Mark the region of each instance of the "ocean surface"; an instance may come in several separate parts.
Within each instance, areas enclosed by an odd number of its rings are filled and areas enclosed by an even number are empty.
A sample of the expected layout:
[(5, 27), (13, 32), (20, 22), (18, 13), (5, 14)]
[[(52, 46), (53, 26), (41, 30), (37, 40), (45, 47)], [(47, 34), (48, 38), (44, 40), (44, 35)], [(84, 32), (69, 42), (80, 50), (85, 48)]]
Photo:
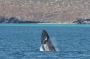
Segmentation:
[[(0, 59), (90, 59), (90, 25), (87, 26), (83, 25), (63, 25), (57, 26), (59, 25), (51, 26), (53, 25), (49, 26), (48, 25), (42, 26), (42, 24), (37, 26), (38, 25), (30, 26), (32, 25), (24, 26), (25, 25), (20, 26), (14, 25), (14, 26), (10, 24), (11, 25), (0, 25)], [(39, 50), (41, 43), (41, 38), (42, 30), (46, 30), (48, 33), (50, 37), (50, 39), (53, 43), (53, 44), (57, 50), (56, 52), (42, 52)]]

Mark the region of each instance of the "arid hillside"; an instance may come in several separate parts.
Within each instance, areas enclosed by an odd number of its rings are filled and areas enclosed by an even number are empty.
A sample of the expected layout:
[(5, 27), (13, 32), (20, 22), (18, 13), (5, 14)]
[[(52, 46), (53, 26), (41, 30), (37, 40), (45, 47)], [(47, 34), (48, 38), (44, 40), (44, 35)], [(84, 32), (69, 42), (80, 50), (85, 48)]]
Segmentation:
[(9, 17), (16, 17), (20, 19), (27, 20), (40, 21), (55, 22), (66, 23), (66, 22), (70, 23), (77, 18), (90, 18), (90, 0), (0, 0), (0, 16)]

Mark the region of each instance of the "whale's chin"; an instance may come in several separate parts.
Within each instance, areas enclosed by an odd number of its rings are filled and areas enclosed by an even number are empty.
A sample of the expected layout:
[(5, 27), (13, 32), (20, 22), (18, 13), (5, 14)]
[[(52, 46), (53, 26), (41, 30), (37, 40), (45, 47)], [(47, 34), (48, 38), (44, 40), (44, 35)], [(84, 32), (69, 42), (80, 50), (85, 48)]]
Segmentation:
[(40, 47), (40, 51), (50, 51), (50, 50), (47, 44), (42, 45)]

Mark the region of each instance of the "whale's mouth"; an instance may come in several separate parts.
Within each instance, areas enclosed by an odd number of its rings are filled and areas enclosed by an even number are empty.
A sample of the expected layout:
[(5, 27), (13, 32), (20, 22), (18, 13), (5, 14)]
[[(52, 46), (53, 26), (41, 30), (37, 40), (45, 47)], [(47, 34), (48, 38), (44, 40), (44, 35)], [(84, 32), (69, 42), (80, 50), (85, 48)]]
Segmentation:
[(46, 44), (47, 41), (45, 40), (43, 44)]
[(43, 42), (43, 44), (46, 44), (48, 41), (47, 36)]
[(46, 30), (43, 30), (42, 33), (41, 38), (41, 42), (40, 51), (56, 51), (56, 50), (52, 43)]

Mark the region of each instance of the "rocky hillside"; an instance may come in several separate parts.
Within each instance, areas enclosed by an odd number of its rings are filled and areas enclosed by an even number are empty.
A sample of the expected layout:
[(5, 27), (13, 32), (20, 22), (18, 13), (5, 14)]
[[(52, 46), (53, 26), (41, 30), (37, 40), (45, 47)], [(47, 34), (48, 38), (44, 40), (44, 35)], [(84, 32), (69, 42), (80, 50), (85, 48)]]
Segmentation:
[(70, 23), (77, 18), (90, 18), (90, 0), (0, 0), (0, 16), (11, 17), (15, 17), (21, 19), (31, 20), (36, 21), (38, 20), (39, 21), (56, 22), (65, 23)]

